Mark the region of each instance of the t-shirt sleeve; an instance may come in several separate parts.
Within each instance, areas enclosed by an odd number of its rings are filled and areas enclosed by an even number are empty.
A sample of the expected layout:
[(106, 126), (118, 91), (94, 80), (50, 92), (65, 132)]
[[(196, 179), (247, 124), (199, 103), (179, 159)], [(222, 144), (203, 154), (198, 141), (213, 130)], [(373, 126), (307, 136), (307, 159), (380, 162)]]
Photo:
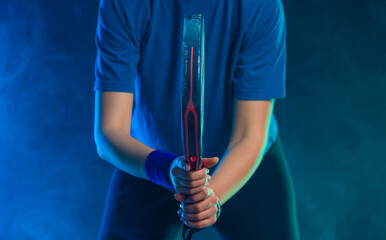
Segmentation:
[(283, 6), (281, 0), (265, 1), (255, 15), (251, 25), (245, 34), (242, 40), (233, 78), (233, 89), (234, 97), (241, 100), (267, 100), (275, 98), (285, 98), (285, 79), (286, 57), (286, 26)]
[(140, 56), (139, 46), (140, 38), (132, 18), (125, 10), (120, 0), (101, 0), (99, 7), (97, 26), (95, 36), (95, 41), (97, 49), (97, 54), (95, 62), (95, 76), (94, 91), (107, 91), (134, 92), (134, 83), (137, 76), (137, 69)]

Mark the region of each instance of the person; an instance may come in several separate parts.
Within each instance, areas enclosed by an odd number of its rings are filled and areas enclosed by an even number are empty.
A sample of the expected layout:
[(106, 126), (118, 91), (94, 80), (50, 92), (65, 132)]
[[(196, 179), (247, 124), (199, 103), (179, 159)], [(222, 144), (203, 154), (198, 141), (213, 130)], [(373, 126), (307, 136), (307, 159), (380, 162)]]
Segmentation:
[[(160, 1), (144, 0), (101, 0), (95, 38), (97, 49), (95, 65), (95, 112), (94, 135), (98, 155), (114, 167), (108, 190), (97, 239), (180, 239), (183, 225), (200, 229), (213, 226), (223, 239), (263, 239), (292, 240), (299, 239), (295, 191), (289, 167), (282, 148), (277, 121), (273, 112), (275, 99), (285, 98), (286, 38), (286, 28), (283, 3), (279, 0), (164, 0)], [(203, 14), (205, 23), (205, 98), (203, 144), (203, 166), (201, 170), (193, 171), (183, 157), (179, 76), (184, 14)], [(217, 215), (221, 205), (221, 216)]]

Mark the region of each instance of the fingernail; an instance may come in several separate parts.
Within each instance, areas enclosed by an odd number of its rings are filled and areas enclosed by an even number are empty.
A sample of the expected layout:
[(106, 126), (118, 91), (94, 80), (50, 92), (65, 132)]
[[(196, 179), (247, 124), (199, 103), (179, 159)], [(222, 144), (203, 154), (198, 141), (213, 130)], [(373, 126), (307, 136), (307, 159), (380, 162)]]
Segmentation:
[(207, 183), (211, 178), (211, 176), (209, 175), (207, 175), (206, 180)]
[(208, 170), (207, 168), (206, 173), (209, 173), (209, 169)]
[(181, 209), (182, 207), (182, 203), (181, 202), (179, 206), (180, 206)]
[(208, 186), (210, 184), (207, 182), (205, 182), (204, 186)]

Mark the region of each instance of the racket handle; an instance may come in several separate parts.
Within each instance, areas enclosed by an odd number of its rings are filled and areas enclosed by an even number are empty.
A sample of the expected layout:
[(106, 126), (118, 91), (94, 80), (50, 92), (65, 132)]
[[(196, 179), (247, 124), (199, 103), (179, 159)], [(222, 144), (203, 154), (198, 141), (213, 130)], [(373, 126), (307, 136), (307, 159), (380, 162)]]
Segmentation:
[(189, 240), (191, 239), (193, 234), (198, 232), (202, 230), (203, 229), (199, 229), (188, 227), (187, 225), (183, 224), (183, 229), (182, 236), (181, 240)]

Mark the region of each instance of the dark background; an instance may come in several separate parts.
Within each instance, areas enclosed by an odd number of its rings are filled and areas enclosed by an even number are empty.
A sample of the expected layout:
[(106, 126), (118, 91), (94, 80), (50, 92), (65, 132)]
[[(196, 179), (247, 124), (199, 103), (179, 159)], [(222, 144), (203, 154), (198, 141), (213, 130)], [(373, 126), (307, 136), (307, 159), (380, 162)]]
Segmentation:
[[(7, 1), (1, 0), (0, 6), (0, 239), (96, 239), (104, 204), (105, 196), (113, 167), (97, 156), (93, 135), (94, 93), (92, 89), (94, 81), (93, 69), (96, 52), (94, 37), (97, 19), (98, 1), (77, 0), (59, 1), (37, 0), (24, 1), (18, 0)], [(288, 31), (287, 98), (276, 101), (275, 108), (284, 148), (292, 173), (297, 193), (298, 214), (301, 239), (306, 240), (386, 239), (385, 173), (386, 163), (384, 153), (386, 149), (386, 59), (386, 2), (382, 0), (360, 0), (352, 1), (314, 0), (308, 1), (284, 0)], [(218, 239), (213, 228), (209, 228), (197, 234), (202, 239)]]

